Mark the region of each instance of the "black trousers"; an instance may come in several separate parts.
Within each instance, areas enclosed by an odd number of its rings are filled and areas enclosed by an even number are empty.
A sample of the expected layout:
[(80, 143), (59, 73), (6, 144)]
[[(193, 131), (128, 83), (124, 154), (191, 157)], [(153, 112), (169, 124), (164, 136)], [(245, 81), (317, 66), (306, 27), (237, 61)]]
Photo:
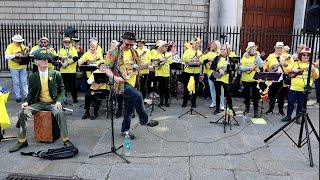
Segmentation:
[(258, 106), (259, 92), (258, 88), (255, 86), (257, 86), (257, 82), (246, 82), (242, 81), (243, 87), (244, 85), (243, 93), (245, 100), (245, 105), (246, 109), (249, 109), (250, 105), (250, 102), (251, 98), (252, 98), (254, 110), (258, 110)]
[(189, 80), (191, 76), (194, 76), (195, 84), (195, 94), (192, 95), (191, 100), (192, 105), (196, 105), (196, 100), (198, 85), (199, 78), (199, 74), (197, 73), (198, 74), (192, 73), (184, 73), (184, 94), (183, 103), (185, 106), (190, 98), (190, 95), (187, 87), (188, 85)]
[(166, 102), (168, 101), (169, 97), (169, 77), (167, 77), (157, 76), (156, 78), (158, 82), (159, 88), (160, 86), (159, 91), (160, 99), (162, 99), (162, 101), (165, 97)]
[(273, 82), (271, 86), (269, 88), (269, 110), (273, 111), (275, 103), (275, 99), (278, 99), (278, 103), (279, 111), (283, 111), (284, 99), (285, 96), (287, 96), (286, 93), (286, 88), (283, 87), (283, 81), (279, 82)]
[(220, 103), (221, 89), (222, 85), (224, 89), (224, 94), (226, 98), (227, 102), (228, 108), (233, 110), (233, 108), (230, 90), (229, 89), (229, 84), (227, 84), (221, 81), (214, 81), (214, 83), (216, 94), (216, 109), (219, 110), (220, 108)]
[(144, 99), (146, 98), (147, 90), (148, 75), (149, 74), (141, 74), (140, 77), (140, 92), (141, 92)]
[(91, 102), (95, 103), (94, 104), (94, 114), (97, 115), (98, 115), (98, 111), (102, 100), (106, 99), (106, 98), (109, 94), (109, 90), (104, 89), (96, 90), (89, 89), (86, 93), (85, 98), (85, 108), (86, 114), (91, 114), (89, 113)]
[(66, 96), (67, 96), (67, 92), (71, 92), (73, 100), (76, 100), (77, 98), (77, 90), (76, 79), (77, 81), (76, 77), (76, 73), (61, 73), (64, 83)]

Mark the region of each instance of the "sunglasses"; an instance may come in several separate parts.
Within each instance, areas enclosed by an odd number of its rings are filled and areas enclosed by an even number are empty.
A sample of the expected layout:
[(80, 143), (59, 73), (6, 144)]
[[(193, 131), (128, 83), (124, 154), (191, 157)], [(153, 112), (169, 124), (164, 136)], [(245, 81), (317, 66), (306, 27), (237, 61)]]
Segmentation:
[(72, 43), (70, 42), (63, 42), (67, 44)]
[(126, 42), (125, 43), (125, 44), (127, 47), (132, 46), (134, 46), (134, 44), (130, 44)]
[(302, 54), (302, 56), (307, 57), (311, 56), (309, 55), (311, 54)]

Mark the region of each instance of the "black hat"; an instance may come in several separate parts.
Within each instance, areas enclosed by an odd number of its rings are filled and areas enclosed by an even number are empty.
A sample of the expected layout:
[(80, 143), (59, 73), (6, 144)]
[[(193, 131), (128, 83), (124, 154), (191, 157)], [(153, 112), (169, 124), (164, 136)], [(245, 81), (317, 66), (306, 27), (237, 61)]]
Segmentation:
[(134, 33), (130, 32), (125, 32), (121, 37), (124, 39), (132, 40), (136, 40), (135, 35)]

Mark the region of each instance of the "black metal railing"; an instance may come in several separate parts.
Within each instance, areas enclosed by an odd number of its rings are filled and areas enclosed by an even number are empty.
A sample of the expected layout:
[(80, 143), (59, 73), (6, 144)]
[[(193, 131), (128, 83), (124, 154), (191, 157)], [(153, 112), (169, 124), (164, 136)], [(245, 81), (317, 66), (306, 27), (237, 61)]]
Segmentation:
[(7, 45), (11, 43), (11, 38), (16, 34), (21, 34), (25, 40), (25, 44), (31, 43), (33, 46), (38, 44), (38, 39), (44, 36), (49, 38), (53, 47), (58, 50), (62, 47), (62, 40), (64, 36), (64, 30), (70, 26), (77, 30), (76, 36), (80, 38), (83, 49), (87, 50), (89, 45), (89, 39), (92, 37), (97, 37), (104, 52), (108, 50), (111, 40), (120, 40), (122, 34), (126, 31), (131, 31), (135, 33), (137, 38), (143, 38), (148, 42), (154, 43), (158, 40), (172, 41), (176, 43), (178, 48), (178, 51), (182, 56), (184, 43), (189, 41), (196, 37), (200, 37), (202, 40), (202, 45), (203, 51), (207, 46), (208, 41), (218, 40), (222, 43), (229, 42), (234, 52), (239, 55), (243, 54), (248, 42), (253, 41), (259, 46), (259, 51), (265, 51), (267, 55), (273, 51), (273, 47), (277, 41), (282, 41), (291, 47), (291, 52), (294, 52), (298, 44), (305, 43), (314, 48), (314, 53), (317, 54), (319, 50), (319, 35), (306, 34), (300, 29), (288, 30), (292, 33), (283, 33), (274, 29), (268, 30), (268, 31), (255, 28), (225, 27), (200, 25), (195, 26), (191, 25), (126, 25), (104, 24), (0, 24), (0, 71), (7, 71), (8, 69), (7, 63), (4, 56)]

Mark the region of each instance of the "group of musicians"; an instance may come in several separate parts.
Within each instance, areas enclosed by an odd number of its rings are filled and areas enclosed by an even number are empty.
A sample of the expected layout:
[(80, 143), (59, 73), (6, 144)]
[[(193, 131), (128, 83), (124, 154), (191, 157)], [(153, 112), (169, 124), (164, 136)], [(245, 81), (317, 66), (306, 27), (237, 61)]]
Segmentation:
[[(149, 119), (144, 107), (145, 100), (148, 94), (152, 93), (153, 98), (157, 92), (160, 96), (159, 106), (170, 107), (170, 95), (176, 96), (178, 80), (177, 75), (181, 74), (184, 90), (182, 107), (186, 107), (190, 98), (192, 108), (196, 108), (196, 100), (200, 74), (204, 74), (204, 80), (212, 100), (209, 108), (215, 108), (213, 113), (218, 114), (221, 110), (230, 109), (232, 115), (236, 115), (232, 103), (230, 84), (232, 85), (235, 73), (236, 56), (228, 43), (222, 44), (217, 40), (210, 42), (207, 49), (203, 54), (201, 50), (201, 38), (196, 38), (185, 44), (185, 50), (180, 60), (175, 43), (158, 40), (154, 49), (150, 50), (146, 47), (146, 42), (143, 38), (136, 40), (135, 34), (131, 32), (125, 32), (122, 37), (122, 42), (113, 42), (104, 58), (97, 38), (91, 38), (88, 52), (84, 52), (79, 43), (80, 39), (76, 37), (72, 38), (66, 37), (62, 39), (63, 47), (57, 51), (50, 45), (50, 40), (46, 37), (39, 38), (39, 44), (32, 48), (24, 45), (24, 40), (19, 34), (12, 37), (12, 43), (8, 45), (5, 55), (8, 62), (13, 81), (13, 88), (17, 103), (21, 101), (19, 81), (21, 81), (25, 103), (21, 106), (24, 110), (31, 106), (31, 112), (35, 113), (34, 109), (54, 111), (64, 136), (64, 144), (68, 146), (72, 145), (67, 135), (67, 129), (64, 115), (59, 110), (63, 108), (61, 104), (66, 101), (67, 92), (71, 92), (74, 104), (78, 102), (77, 98), (76, 73), (78, 67), (95, 67), (94, 71), (86, 69), (85, 75), (87, 82), (87, 92), (85, 96), (85, 113), (83, 119), (89, 118), (96, 119), (101, 102), (110, 92), (110, 86), (105, 82), (95, 83), (95, 73), (104, 73), (115, 82), (112, 86), (116, 89), (117, 109), (117, 117), (121, 116), (122, 105), (124, 100), (124, 118), (121, 131), (123, 136), (130, 128), (130, 122), (135, 110), (138, 114), (141, 125), (158, 126), (158, 122)], [(265, 114), (272, 114), (277, 99), (280, 116), (286, 116), (283, 109), (284, 97), (288, 97), (288, 105), (287, 116), (281, 121), (289, 121), (293, 112), (295, 102), (298, 102), (297, 109), (297, 114), (301, 112), (304, 99), (304, 89), (306, 85), (308, 70), (306, 69), (310, 60), (311, 49), (302, 44), (293, 56), (284, 51), (285, 47), (283, 42), (277, 42), (274, 47), (275, 51), (268, 56), (266, 60), (262, 60), (258, 47), (254, 42), (249, 42), (240, 62), (239, 67), (245, 101), (245, 109), (244, 114), (249, 113), (250, 102), (253, 101), (254, 117), (258, 117), (259, 82), (254, 76), (256, 72), (262, 71), (281, 74), (279, 80), (273, 81), (269, 89), (269, 108)], [(19, 123), (23, 128), (19, 130), (19, 143), (9, 152), (14, 152), (28, 145), (25, 136), (26, 111), (20, 111), (19, 116)], [(29, 82), (29, 95), (28, 90), (26, 65), (21, 63), (22, 57), (27, 55), (34, 56), (34, 80)], [(311, 82), (319, 77), (319, 62), (311, 67)], [(94, 112), (91, 116), (89, 111), (92, 102), (94, 106)], [(290, 75), (291, 85), (285, 83)], [(52, 84), (52, 78), (60, 80)], [(43, 73), (46, 80), (39, 78)], [(134, 135), (130, 133), (130, 137), (134, 139)], [(138, 47), (134, 48), (136, 41)], [(223, 103), (226, 98), (226, 105)]]

